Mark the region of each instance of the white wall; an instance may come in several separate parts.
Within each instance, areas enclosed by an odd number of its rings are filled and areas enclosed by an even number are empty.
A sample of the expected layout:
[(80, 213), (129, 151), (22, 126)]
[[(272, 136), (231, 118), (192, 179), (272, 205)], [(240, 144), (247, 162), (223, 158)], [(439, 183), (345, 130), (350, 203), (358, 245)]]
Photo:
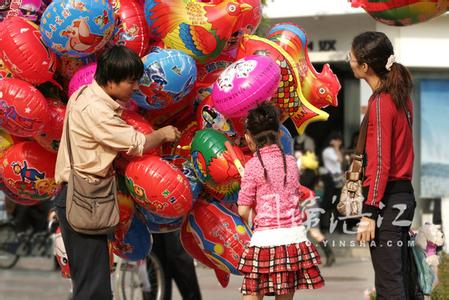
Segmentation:
[(347, 0), (267, 0), (267, 4), (263, 11), (268, 18), (283, 18), (300, 17), (322, 15), (356, 14), (364, 12), (363, 9), (357, 8), (352, 8), (350, 2)]

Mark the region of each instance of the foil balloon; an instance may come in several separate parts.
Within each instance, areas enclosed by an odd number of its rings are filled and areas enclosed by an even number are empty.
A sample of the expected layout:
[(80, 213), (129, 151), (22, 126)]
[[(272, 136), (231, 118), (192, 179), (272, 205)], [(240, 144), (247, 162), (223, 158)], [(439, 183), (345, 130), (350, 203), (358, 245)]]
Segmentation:
[(39, 91), (35, 87), (28, 83), (19, 79), (11, 78), (0, 80), (0, 126), (5, 130), (11, 134), (23, 137), (31, 137), (40, 133), (49, 119), (49, 109), (47, 101)]
[(65, 55), (77, 57), (83, 57), (96, 52), (103, 48), (112, 37), (115, 21), (112, 7), (108, 1), (86, 0), (82, 1), (76, 0), (70, 1), (55, 1), (50, 4), (44, 12), (41, 20), (40, 29), (44, 41), (46, 45), (59, 55)]
[(117, 199), (119, 210), (119, 222), (114, 233), (114, 239), (119, 241), (123, 241), (127, 232), (130, 228), (131, 222), (134, 216), (135, 208), (134, 202), (126, 187), (126, 180), (124, 176), (119, 173), (117, 177), (118, 189), (117, 195)]
[(191, 150), (191, 154), (192, 160), (197, 177), (203, 183), (213, 192), (216, 197), (225, 202), (236, 202), (240, 184), (241, 177), (243, 173), (243, 166), (245, 162), (245, 158), (240, 148), (234, 145), (221, 133), (212, 129), (206, 129), (197, 131), (192, 141)]
[(291, 118), (299, 134), (302, 134), (306, 127), (310, 122), (322, 120), (327, 120), (328, 114), (312, 105), (303, 95), (300, 82), (300, 76), (296, 67), (296, 63), (290, 54), (289, 54), (275, 42), (253, 35), (244, 35), (241, 42), (237, 56), (238, 58), (256, 54), (269, 56), (278, 64), (281, 69), (281, 80), (277, 89), (271, 101), (274, 104), (281, 110), (281, 116), (283, 121), (289, 117)]
[(204, 265), (214, 270), (216, 275), (217, 279), (222, 286), (223, 287), (227, 287), (229, 283), (230, 278), (230, 274), (220, 269), (216, 268), (216, 266), (206, 255), (200, 247), (196, 241), (188, 223), (188, 218), (182, 223), (180, 234), (180, 240), (183, 247), (190, 256)]
[(40, 133), (33, 137), (42, 147), (48, 151), (57, 153), (59, 145), (63, 130), (64, 120), (66, 110), (66, 106), (59, 100), (51, 99), (47, 100), (49, 111), (49, 120), (44, 126)]
[(176, 155), (163, 155), (162, 159), (172, 164), (182, 171), (184, 175), (188, 180), (190, 184), (193, 200), (195, 200), (199, 197), (201, 190), (202, 192), (202, 187), (201, 183), (198, 179), (195, 174), (194, 167), (191, 161), (187, 158), (174, 154)]
[(77, 71), (82, 67), (86, 65), (95, 61), (95, 54), (90, 56), (80, 58), (80, 57), (61, 56), (59, 62), (57, 69), (58, 74), (60, 74), (66, 81), (70, 81), (76, 72)]
[(181, 136), (177, 143), (173, 146), (166, 144), (165, 145), (163, 154), (170, 155), (178, 155), (182, 157), (190, 158), (190, 148), (192, 140), (195, 134), (199, 129), (197, 122), (191, 122), (181, 130)]
[(235, 144), (240, 145), (241, 140), (243, 140), (243, 136), (238, 133), (236, 129), (236, 125), (234, 121), (237, 121), (241, 119), (233, 119), (225, 117), (222, 113), (217, 110), (212, 101), (212, 97), (208, 96), (200, 103), (197, 109), (196, 114), (196, 119), (199, 125), (199, 129), (204, 129), (211, 128), (221, 132), (230, 140), (234, 142)]
[(279, 133), (279, 139), (281, 147), (285, 154), (289, 155), (293, 155), (294, 151), (294, 141), (289, 131), (285, 126), (281, 125), (280, 124)]
[(206, 255), (215, 265), (215, 267), (232, 274), (241, 275), (237, 268), (242, 254), (245, 249), (245, 245), (250, 241), (252, 233), (250, 229), (242, 220), (238, 215), (232, 212), (215, 200), (209, 203), (203, 200), (198, 200), (188, 216), (188, 223), (197, 242)]
[(96, 69), (97, 66), (95, 62), (90, 64), (86, 65), (79, 68), (74, 74), (68, 85), (68, 92), (67, 94), (69, 98), (76, 90), (85, 85), (87, 85), (93, 82)]
[(68, 257), (62, 236), (61, 230), (60, 227), (58, 227), (55, 234), (54, 253), (58, 264), (59, 264), (62, 277), (65, 278), (71, 278), (70, 269), (68, 258)]
[(235, 56), (228, 54), (220, 54), (218, 57), (203, 64), (197, 64), (198, 72), (198, 78), (197, 80), (201, 85), (203, 87), (212, 85), (223, 71), (235, 61)]
[(146, 109), (151, 109), (155, 110), (160, 109), (167, 108), (177, 103), (191, 91), (197, 78), (197, 70), (195, 62), (191, 57), (180, 51), (167, 49), (154, 48), (151, 53), (146, 56), (142, 59), (144, 64), (144, 73), (142, 77), (139, 81), (139, 89), (146, 99), (139, 97), (135, 99), (138, 105)]
[(58, 191), (59, 187), (55, 182), (54, 177), (56, 158), (56, 154), (47, 151), (34, 141), (16, 143), (8, 149), (1, 159), (0, 174), (4, 182), (7, 189), (20, 198), (31, 200), (47, 200), (54, 196)]
[(19, 17), (11, 17), (0, 23), (0, 34), (1, 56), (7, 68), (13, 73), (14, 77), (24, 80), (37, 85), (48, 81), (52, 81), (53, 76), (56, 70), (57, 64), (57, 56), (47, 48), (36, 25), (31, 22)]
[(149, 29), (145, 17), (142, 4), (135, 0), (114, 0), (112, 1), (117, 21), (116, 30), (112, 42), (117, 45), (123, 45), (131, 49), (141, 57), (148, 53), (150, 42), (150, 38)]
[(132, 220), (131, 225), (128, 231), (125, 236), (123, 241), (117, 240), (112, 241), (112, 249), (113, 253), (124, 259), (132, 261), (136, 261), (144, 259), (148, 255), (151, 250), (152, 244), (152, 237), (144, 221), (144, 219), (139, 216), (135, 215)]
[(187, 179), (180, 170), (167, 162), (156, 156), (147, 155), (141, 158), (135, 158), (128, 163), (125, 170), (126, 184), (130, 193), (136, 202), (143, 207), (148, 210), (163, 217), (174, 218), (184, 216), (190, 209), (192, 205), (192, 195), (190, 185)]
[(39, 21), (40, 14), (41, 12), (41, 8), (43, 4), (41, 0), (15, 0), (17, 1), (9, 0), (5, 0), (0, 3), (0, 22), (7, 17), (18, 16), (34, 22)]
[(213, 86), (212, 99), (216, 109), (228, 117), (243, 117), (247, 115), (248, 111), (254, 108), (260, 103), (270, 99), (279, 85), (280, 77), (280, 68), (274, 60), (267, 56), (252, 55), (243, 58), (232, 64), (223, 71)]
[(304, 96), (310, 103), (318, 108), (323, 108), (329, 105), (334, 106), (338, 106), (337, 96), (341, 86), (337, 77), (330, 68), (329, 64), (325, 64), (321, 73), (317, 72), (311, 63), (308, 54), (308, 40), (305, 31), (301, 28), (293, 24), (287, 23), (280, 23), (271, 28), (268, 34), (268, 39), (275, 42), (289, 54), (297, 64), (298, 73), (299, 73), (302, 92)]
[(218, 56), (223, 50), (234, 31), (235, 26), (241, 18), (242, 14), (254, 8), (250, 4), (228, 0), (224, 0), (217, 3), (207, 3), (194, 0), (180, 1), (182, 0), (149, 0), (145, 2), (145, 13), (153, 38), (163, 42), (167, 48), (180, 50), (191, 56), (196, 60), (201, 63)]
[(183, 221), (184, 217), (172, 218), (165, 218), (157, 215), (149, 211), (145, 210), (141, 211), (145, 217), (149, 231), (152, 233), (164, 233), (176, 231), (180, 229)]
[(0, 57), (0, 80), (6, 78), (12, 78), (13, 76), (12, 72), (10, 71), (1, 58), (1, 54)]
[(392, 26), (405, 26), (420, 23), (441, 15), (447, 11), (449, 7), (449, 0), (387, 0), (383, 1), (373, 0), (350, 0), (353, 7), (361, 7), (372, 17), (379, 22)]

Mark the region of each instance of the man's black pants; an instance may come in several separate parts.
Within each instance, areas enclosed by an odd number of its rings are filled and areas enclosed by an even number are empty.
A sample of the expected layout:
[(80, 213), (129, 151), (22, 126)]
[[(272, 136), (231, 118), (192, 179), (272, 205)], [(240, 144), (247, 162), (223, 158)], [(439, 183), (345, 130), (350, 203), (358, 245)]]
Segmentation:
[(413, 192), (386, 193), (382, 202), (386, 205), (379, 214), (378, 225), (381, 219), (381, 226), (376, 228), (374, 244), (371, 244), (370, 250), (373, 265), (375, 272), (375, 283), (377, 298), (379, 300), (406, 300), (415, 299), (411, 291), (415, 288), (411, 286), (414, 281), (411, 277), (411, 261), (410, 250), (408, 244), (409, 237), (408, 233), (414, 213), (415, 207), (415, 200)]
[(108, 300), (112, 299), (112, 294), (110, 278), (109, 253), (107, 239), (107, 235), (87, 235), (78, 233), (71, 228), (67, 221), (66, 216), (65, 199), (67, 191), (65, 186), (58, 197), (64, 197), (64, 199), (55, 199), (56, 205), (56, 211), (59, 221), (63, 239), (66, 250), (69, 263), (73, 287), (73, 300)]

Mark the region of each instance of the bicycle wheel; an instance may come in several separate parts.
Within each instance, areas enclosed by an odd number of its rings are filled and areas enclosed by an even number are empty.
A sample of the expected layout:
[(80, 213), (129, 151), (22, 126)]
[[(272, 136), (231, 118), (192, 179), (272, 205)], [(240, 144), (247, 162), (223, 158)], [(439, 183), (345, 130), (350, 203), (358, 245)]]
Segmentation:
[(121, 288), (122, 300), (138, 300), (142, 299), (142, 284), (136, 263), (127, 261), (123, 261), (121, 265)]
[(9, 269), (15, 266), (20, 257), (16, 253), (17, 248), (19, 244), (17, 237), (16, 232), (13, 226), (9, 223), (0, 224), (0, 269)]
[(148, 276), (151, 288), (150, 292), (151, 296), (150, 300), (163, 300), (165, 293), (165, 280), (163, 268), (161, 263), (157, 256), (152, 252), (147, 256), (147, 268)]

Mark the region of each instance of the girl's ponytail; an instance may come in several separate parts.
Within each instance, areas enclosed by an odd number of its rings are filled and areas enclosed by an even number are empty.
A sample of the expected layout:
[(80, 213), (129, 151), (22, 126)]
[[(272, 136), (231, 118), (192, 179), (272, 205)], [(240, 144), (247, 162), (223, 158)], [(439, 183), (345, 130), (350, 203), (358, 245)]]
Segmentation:
[(391, 95), (393, 100), (395, 104), (398, 109), (402, 108), (411, 92), (413, 85), (412, 79), (410, 73), (406, 67), (401, 64), (397, 63), (393, 63), (389, 72), (385, 76), (385, 80), (382, 80), (381, 86), (377, 92), (387, 92)]

